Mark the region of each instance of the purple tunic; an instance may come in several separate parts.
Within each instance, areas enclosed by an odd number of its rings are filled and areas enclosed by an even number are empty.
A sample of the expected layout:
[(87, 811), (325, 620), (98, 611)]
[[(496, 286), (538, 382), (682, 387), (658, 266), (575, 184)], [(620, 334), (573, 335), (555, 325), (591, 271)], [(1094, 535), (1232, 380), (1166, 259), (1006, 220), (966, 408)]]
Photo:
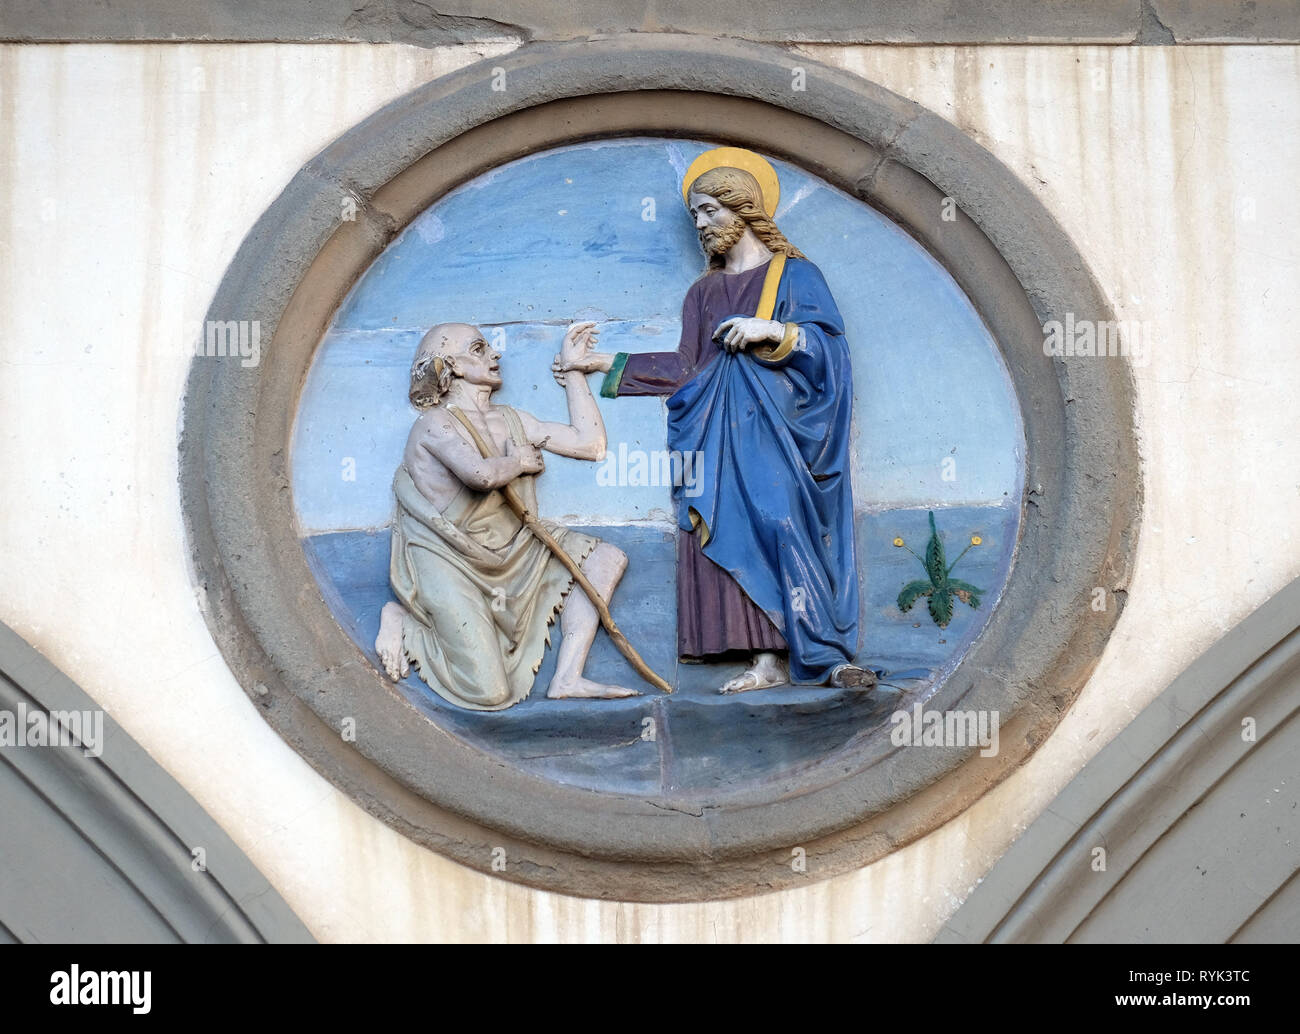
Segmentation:
[[(678, 532), (678, 654), (684, 658), (702, 658), (734, 651), (773, 651), (786, 649), (785, 640), (764, 612), (750, 600), (730, 575), (702, 553), (696, 532)], [(719, 323), (732, 316), (753, 316), (757, 309), (768, 263), (737, 274), (713, 273), (701, 277), (689, 288), (682, 308), (680, 345), (676, 352), (628, 354), (615, 389), (618, 396), (670, 395), (721, 354), (721, 346), (711, 338)]]

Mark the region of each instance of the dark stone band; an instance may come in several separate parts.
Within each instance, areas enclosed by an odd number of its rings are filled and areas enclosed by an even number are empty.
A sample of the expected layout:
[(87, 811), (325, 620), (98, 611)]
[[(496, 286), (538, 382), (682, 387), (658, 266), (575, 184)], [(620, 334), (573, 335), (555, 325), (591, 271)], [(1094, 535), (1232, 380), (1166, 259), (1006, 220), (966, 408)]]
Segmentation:
[(682, 0), (666, 0), (649, 6), (642, 0), (446, 0), (434, 4), (405, 0), (281, 0), (269, 5), (230, 0), (178, 3), (173, 0), (118, 0), (111, 4), (88, 4), (74, 0), (8, 0), (0, 9), (0, 40), (28, 42), (90, 41), (227, 42), (343, 42), (404, 43), (429, 47), (486, 40), (531, 41), (579, 39), (622, 32), (674, 32), (772, 42), (939, 44), (1072, 44), (1279, 43), (1300, 41), (1300, 7), (1292, 0), (1042, 0), (990, 0), (898, 2), (894, 0), (825, 0), (785, 5), (736, 2), (703, 5)]

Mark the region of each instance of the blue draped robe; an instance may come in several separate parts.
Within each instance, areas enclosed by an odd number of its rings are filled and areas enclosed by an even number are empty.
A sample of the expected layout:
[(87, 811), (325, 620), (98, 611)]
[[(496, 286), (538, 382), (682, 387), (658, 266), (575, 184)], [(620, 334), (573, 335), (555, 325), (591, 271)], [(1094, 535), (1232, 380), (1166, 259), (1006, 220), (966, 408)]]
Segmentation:
[(772, 318), (800, 329), (798, 345), (782, 358), (760, 358), (774, 351), (760, 346), (735, 354), (724, 352), (697, 372), (668, 398), (668, 448), (697, 454), (698, 495), (687, 495), (679, 484), (672, 492), (679, 526), (687, 533), (702, 523), (703, 554), (723, 569), (766, 614), (787, 641), (792, 682), (821, 684), (836, 665), (852, 661), (857, 651), (859, 596), (851, 486), (850, 437), (853, 392), (850, 360), (842, 319), (820, 270), (808, 260), (786, 260)]

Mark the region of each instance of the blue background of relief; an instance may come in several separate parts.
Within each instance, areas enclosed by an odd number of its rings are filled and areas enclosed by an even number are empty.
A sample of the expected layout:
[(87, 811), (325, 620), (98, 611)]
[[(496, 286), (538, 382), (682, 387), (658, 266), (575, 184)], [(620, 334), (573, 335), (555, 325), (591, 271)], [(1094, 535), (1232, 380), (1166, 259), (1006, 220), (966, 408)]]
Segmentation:
[[(702, 793), (773, 778), (818, 761), (886, 723), (892, 710), (928, 696), (979, 633), (1007, 577), (1015, 548), (1023, 472), (1023, 437), (1016, 398), (994, 343), (969, 301), (938, 262), (881, 214), (789, 164), (774, 161), (783, 184), (778, 225), (823, 271), (840, 306), (855, 360), (854, 486), (863, 599), (863, 662), (892, 673), (876, 693), (790, 687), (723, 698), (713, 691), (742, 664), (678, 665), (675, 656), (675, 561), (667, 486), (598, 484), (599, 465), (550, 456), (538, 489), (541, 513), (616, 543), (632, 560), (613, 602), (614, 616), (651, 665), (679, 689), (667, 698), (642, 684), (602, 632), (586, 669), (589, 677), (640, 687), (646, 695), (627, 701), (548, 701), (543, 696), (555, 662), (549, 648), (529, 699), (505, 712), (478, 714), (447, 705), (413, 675), (401, 685), (408, 698), (441, 726), (516, 765), (544, 776), (593, 789), (649, 795)], [(381, 607), (392, 597), (387, 582), (391, 480), (416, 411), (405, 401), (409, 366), (421, 335), (437, 321), (475, 321), (502, 350), (503, 388), (496, 398), (547, 419), (565, 420), (564, 396), (548, 369), (570, 320), (599, 320), (602, 351), (669, 350), (678, 345), (680, 300), (703, 266), (698, 241), (680, 203), (680, 175), (706, 143), (638, 139), (563, 147), (505, 165), (441, 198), (384, 251), (345, 300), (315, 356), (300, 401), (291, 460), (294, 502), (309, 560), (337, 620), (371, 660)], [(948, 629), (934, 627), (922, 603), (904, 616), (893, 603), (902, 584), (925, 575), (915, 558), (891, 544), (896, 535), (923, 554), (933, 507), (951, 559), (978, 533), (984, 538), (953, 573), (987, 590), (980, 612), (959, 603)], [(661, 399), (600, 400), (611, 452), (663, 449), (666, 423)], [(645, 717), (655, 718), (656, 739), (641, 739)], [(955, 460), (955, 479), (943, 478), (943, 458)]]
[[(640, 139), (565, 147), (515, 161), (453, 191), (421, 215), (387, 248), (346, 298), (312, 365), (302, 397), (293, 449), (293, 496), (304, 532), (383, 527), (392, 519), (391, 480), (416, 411), (406, 403), (407, 374), (419, 339), (430, 326), (445, 321), (475, 322), (503, 349), (500, 400), (546, 419), (564, 420), (566, 399), (548, 371), (565, 329), (574, 318), (600, 321), (602, 351), (651, 351), (677, 348), (682, 298), (704, 265), (695, 232), (680, 200), (680, 175), (705, 143)], [(775, 161), (783, 185), (777, 223), (825, 274), (843, 316), (853, 357), (856, 401), (854, 491), (858, 509), (929, 505), (993, 504), (1019, 500), (1024, 441), (1014, 392), (993, 340), (969, 301), (942, 266), (887, 218), (794, 166)], [(550, 456), (538, 506), (553, 519), (601, 524), (668, 518), (669, 492), (662, 486), (598, 486), (596, 465)], [(661, 399), (600, 400), (612, 448), (660, 450), (666, 437)], [(952, 458), (955, 478), (944, 480), (943, 459)], [(642, 219), (653, 199), (655, 220)]]

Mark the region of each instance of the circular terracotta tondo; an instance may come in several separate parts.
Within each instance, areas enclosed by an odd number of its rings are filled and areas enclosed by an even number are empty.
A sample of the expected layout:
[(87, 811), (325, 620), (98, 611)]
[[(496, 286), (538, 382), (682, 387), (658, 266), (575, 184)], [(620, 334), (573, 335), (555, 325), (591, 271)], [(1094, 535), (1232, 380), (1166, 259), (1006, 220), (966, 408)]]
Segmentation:
[[(182, 490), (196, 572), (206, 593), (208, 623), (231, 668), (276, 730), (335, 785), (402, 833), (471, 867), (566, 893), (633, 900), (689, 900), (751, 893), (802, 883), (863, 865), (956, 815), (1024, 760), (1053, 728), (1099, 658), (1118, 613), (1089, 607), (1095, 586), (1123, 591), (1141, 503), (1129, 372), (1124, 360), (1045, 356), (1043, 324), (1055, 318), (1113, 318), (1078, 253), (1034, 196), (987, 152), (942, 119), (863, 80), (803, 61), (808, 89), (791, 91), (791, 55), (761, 46), (641, 35), (582, 43), (531, 45), (431, 83), (374, 114), (304, 167), (246, 238), (209, 312), (209, 320), (257, 320), (263, 333), (261, 362), (196, 358), (188, 385), (181, 452)], [(1010, 575), (980, 634), (924, 700), (929, 710), (978, 709), (1001, 717), (999, 752), (983, 758), (977, 749), (898, 746), (882, 721), (828, 753), (773, 776), (693, 793), (602, 792), (514, 765), (379, 673), (304, 543), (295, 496), (295, 427), (312, 363), (341, 304), (389, 243), (439, 199), (486, 172), (528, 155), (591, 140), (671, 138), (750, 148), (800, 170), (884, 214), (932, 255), (969, 299), (1000, 353), (1024, 427), (1023, 488)], [(955, 528), (965, 546), (988, 531)], [(339, 218), (345, 197), (354, 198), (356, 219)], [(795, 847), (807, 863), (790, 865)]]

